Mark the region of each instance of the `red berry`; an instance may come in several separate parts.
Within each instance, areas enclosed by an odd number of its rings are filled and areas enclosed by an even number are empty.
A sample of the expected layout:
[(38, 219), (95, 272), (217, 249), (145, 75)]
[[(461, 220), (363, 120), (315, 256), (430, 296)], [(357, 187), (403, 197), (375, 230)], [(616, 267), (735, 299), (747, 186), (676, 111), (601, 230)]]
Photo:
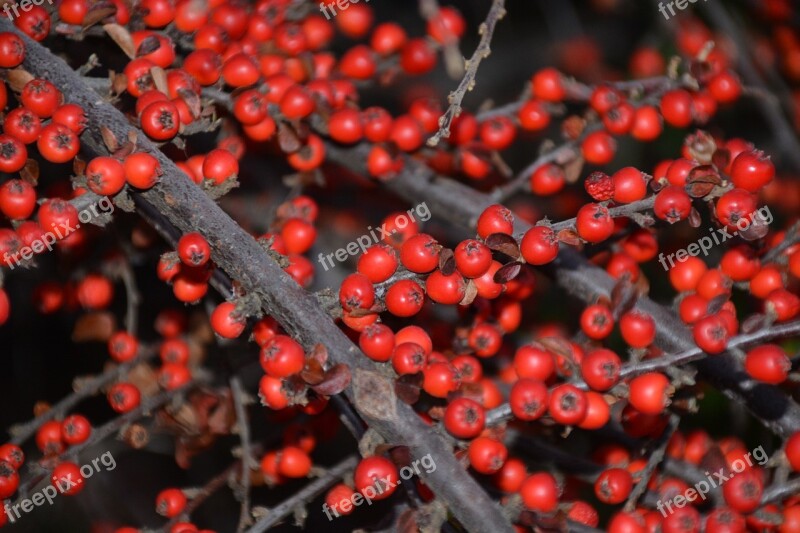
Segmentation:
[(662, 374), (658, 373), (647, 373), (633, 379), (630, 383), (629, 401), (636, 410), (644, 414), (657, 415), (662, 413), (669, 402), (669, 397), (671, 393), (671, 386), (668, 378)]

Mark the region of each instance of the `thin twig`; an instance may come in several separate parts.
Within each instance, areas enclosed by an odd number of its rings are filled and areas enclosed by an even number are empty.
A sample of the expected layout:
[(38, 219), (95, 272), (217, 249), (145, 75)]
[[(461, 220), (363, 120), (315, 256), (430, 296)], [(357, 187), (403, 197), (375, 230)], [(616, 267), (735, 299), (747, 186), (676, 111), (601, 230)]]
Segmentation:
[(462, 111), (461, 104), (466, 93), (474, 88), (478, 69), (482, 60), (488, 57), (491, 53), (490, 46), (492, 37), (497, 23), (506, 14), (505, 5), (505, 0), (494, 0), (485, 21), (479, 28), (481, 39), (478, 46), (472, 56), (466, 63), (466, 71), (456, 90), (450, 93), (448, 97), (449, 107), (439, 119), (439, 130), (426, 142), (430, 146), (436, 146), (444, 138), (449, 137), (451, 123)]
[(244, 404), (245, 392), (238, 376), (232, 376), (229, 381), (236, 414), (236, 423), (241, 444), (242, 449), (241, 470), (241, 508), (237, 531), (243, 531), (247, 525), (251, 523), (250, 506), (250, 478), (251, 466), (253, 459), (251, 445), (249, 423), (246, 409)]
[(297, 507), (308, 503), (340, 479), (349, 471), (355, 468), (358, 463), (358, 457), (353, 455), (348, 457), (327, 471), (320, 477), (277, 506), (269, 510), (266, 516), (258, 521), (246, 533), (261, 533), (281, 522), (284, 518), (293, 512)]
[(678, 427), (680, 418), (677, 414), (672, 414), (667, 425), (662, 434), (656, 442), (645, 467), (641, 472), (641, 478), (631, 492), (623, 508), (624, 511), (629, 512), (634, 510), (639, 499), (647, 489), (650, 478), (655, 470), (663, 460), (665, 455), (667, 446), (674, 433)]
[(65, 397), (45, 412), (26, 423), (14, 426), (9, 430), (12, 436), (10, 443), (21, 445), (36, 433), (40, 426), (48, 421), (62, 416), (84, 399), (96, 394), (107, 385), (115, 381), (138, 365), (154, 359), (158, 351), (152, 347), (142, 347), (136, 359), (123, 364), (111, 367), (99, 375), (81, 382), (74, 392)]

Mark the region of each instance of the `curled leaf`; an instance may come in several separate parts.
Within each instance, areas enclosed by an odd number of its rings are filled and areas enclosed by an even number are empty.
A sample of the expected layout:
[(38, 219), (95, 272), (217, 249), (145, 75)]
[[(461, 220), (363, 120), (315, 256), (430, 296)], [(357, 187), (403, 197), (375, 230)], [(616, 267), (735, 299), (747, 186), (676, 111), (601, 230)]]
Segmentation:
[(575, 230), (570, 228), (566, 228), (568, 229), (563, 229), (558, 232), (557, 237), (559, 241), (572, 246), (576, 246), (580, 245), (582, 241)]
[(722, 180), (716, 168), (710, 165), (701, 165), (691, 170), (686, 181), (686, 190), (689, 195), (694, 198), (701, 198), (706, 196), (712, 191), (714, 187), (722, 184)]
[(514, 259), (519, 259), (521, 255), (518, 244), (514, 238), (507, 234), (501, 233), (496, 233), (488, 236), (485, 241), (486, 246), (492, 250), (500, 252)]
[(516, 262), (512, 262), (514, 263), (509, 263), (500, 268), (495, 274), (493, 279), (495, 283), (502, 284), (512, 280), (518, 276), (520, 272), (522, 267), (522, 263)]
[(454, 253), (452, 249), (446, 248), (442, 248), (439, 255), (439, 268), (442, 274), (446, 276), (449, 276), (455, 272), (456, 264), (455, 266)]
[(307, 358), (306, 363), (300, 374), (301, 378), (308, 384), (313, 386), (318, 385), (324, 381), (325, 377), (325, 372), (323, 366), (318, 360), (311, 358)]
[(339, 393), (349, 386), (352, 378), (350, 370), (348, 366), (344, 364), (338, 364), (330, 369), (325, 373), (323, 381), (318, 384), (311, 387), (316, 393), (325, 396), (331, 396)]
[(132, 59), (136, 57), (136, 49), (134, 45), (132, 37), (126, 28), (116, 23), (104, 24), (103, 29), (129, 58)]

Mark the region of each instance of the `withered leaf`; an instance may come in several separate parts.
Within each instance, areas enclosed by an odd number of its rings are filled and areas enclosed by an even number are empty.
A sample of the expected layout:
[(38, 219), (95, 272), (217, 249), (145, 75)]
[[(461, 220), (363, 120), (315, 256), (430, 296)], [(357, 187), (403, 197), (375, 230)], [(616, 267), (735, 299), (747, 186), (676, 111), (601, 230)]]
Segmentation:
[(73, 342), (107, 342), (116, 329), (116, 322), (113, 314), (103, 311), (86, 313), (78, 318), (73, 329), (72, 338)]
[(459, 305), (465, 306), (469, 305), (474, 301), (478, 294), (476, 285), (473, 280), (469, 280), (466, 285), (465, 290), (465, 294), (462, 300)]
[(30, 73), (22, 68), (16, 68), (11, 70), (7, 71), (7, 81), (13, 92), (20, 93), (26, 84), (30, 81), (34, 79), (34, 76)]
[(103, 141), (106, 147), (110, 153), (116, 152), (119, 147), (119, 143), (115, 135), (109, 128), (105, 126), (101, 126), (100, 128)]
[(317, 385), (323, 382), (325, 378), (325, 370), (318, 360), (311, 358), (307, 358), (306, 363), (300, 375), (305, 382), (310, 385)]
[(724, 293), (717, 296), (710, 300), (707, 306), (707, 314), (715, 314), (720, 311), (725, 303), (729, 300), (730, 296), (728, 293)]
[(743, 230), (739, 230), (738, 234), (744, 239), (748, 241), (758, 240), (766, 236), (769, 228), (765, 221), (756, 216), (752, 220), (751, 224)]
[(169, 94), (169, 89), (167, 79), (166, 71), (162, 68), (158, 66), (154, 66), (150, 68), (150, 74), (153, 80), (155, 87), (160, 91), (165, 94)]
[(186, 88), (182, 88), (177, 91), (179, 96), (185, 101), (193, 118), (198, 118), (201, 113), (201, 105), (202, 105), (200, 96), (195, 92)]
[(522, 263), (517, 262), (513, 262), (505, 265), (498, 270), (495, 274), (493, 279), (495, 283), (502, 284), (512, 280), (518, 276), (522, 267)]
[(691, 227), (695, 228), (699, 227), (702, 222), (702, 218), (700, 214), (696, 208), (692, 207), (689, 214), (688, 221)]
[(318, 361), (321, 365), (325, 365), (328, 359), (328, 352), (326, 347), (322, 343), (317, 343), (308, 355), (308, 357)]
[(727, 167), (731, 160), (731, 155), (730, 151), (726, 148), (718, 148), (712, 156), (711, 163), (718, 169), (723, 169)]
[(404, 375), (398, 378), (395, 382), (395, 393), (400, 400), (409, 405), (412, 405), (419, 400), (423, 377), (421, 373), (410, 375)]
[(563, 164), (563, 169), (566, 182), (570, 184), (576, 183), (581, 176), (584, 166), (584, 158), (580, 155)]
[(338, 394), (348, 387), (352, 378), (350, 370), (348, 366), (344, 364), (338, 364), (327, 371), (322, 382), (311, 387), (317, 394), (328, 396)]
[[(28, 159), (24, 167), (20, 171), (20, 177), (34, 186), (38, 184), (38, 180), (40, 174), (38, 161), (34, 159)], [(78, 164), (79, 158), (75, 158), (76, 165)], [(85, 167), (85, 163), (81, 160), (80, 161)], [(84, 172), (78, 174), (76, 170), (76, 175), (80, 175)]]
[(570, 228), (566, 228), (568, 229), (563, 229), (558, 232), (557, 237), (559, 241), (572, 246), (576, 246), (580, 245), (582, 241), (575, 230)]
[(485, 241), (486, 246), (492, 250), (500, 252), (514, 259), (519, 259), (520, 255), (519, 246), (514, 238), (507, 234), (501, 233), (496, 233), (488, 236)]
[(277, 136), (280, 148), (285, 153), (293, 153), (300, 149), (302, 145), (294, 129), (283, 122), (279, 122), (278, 125), (278, 136)]
[(88, 28), (109, 17), (115, 14), (117, 10), (115, 6), (106, 4), (107, 5), (95, 4), (87, 13), (84, 18), (83, 25), (83, 29)]
[(449, 276), (454, 273), (456, 265), (455, 266), (454, 254), (453, 250), (449, 248), (442, 248), (439, 255), (439, 268), (442, 274), (446, 276)]
[(618, 316), (620, 316), (630, 310), (636, 303), (638, 295), (626, 272), (617, 282), (611, 292), (611, 306)]
[(707, 195), (712, 191), (714, 187), (720, 185), (722, 181), (716, 168), (711, 165), (701, 165), (692, 169), (689, 174), (686, 181), (686, 190), (689, 195), (695, 198), (701, 198)]
[(160, 40), (154, 35), (150, 35), (143, 40), (140, 44), (136, 51), (137, 57), (144, 56), (156, 51), (160, 48), (161, 44)]
[(741, 332), (747, 334), (752, 333), (756, 331), (761, 329), (767, 325), (767, 317), (763, 314), (757, 313), (750, 316), (742, 322), (741, 327)]
[(103, 29), (129, 58), (132, 59), (136, 57), (136, 50), (131, 36), (128, 30), (124, 27), (116, 23), (104, 24)]

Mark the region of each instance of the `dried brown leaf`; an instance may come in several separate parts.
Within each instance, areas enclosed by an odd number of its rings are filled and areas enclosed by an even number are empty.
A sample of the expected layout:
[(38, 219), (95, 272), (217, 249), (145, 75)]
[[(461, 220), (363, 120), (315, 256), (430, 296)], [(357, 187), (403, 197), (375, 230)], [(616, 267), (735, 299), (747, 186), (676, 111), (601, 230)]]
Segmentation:
[[(40, 175), (39, 165), (37, 160), (33, 159), (28, 159), (24, 167), (20, 171), (20, 177), (34, 186), (38, 184), (38, 180)], [(75, 161), (77, 162), (80, 159), (76, 157)]]
[(469, 305), (474, 301), (478, 294), (476, 285), (473, 280), (469, 280), (466, 285), (465, 290), (465, 294), (462, 300), (459, 305), (465, 306)]
[(86, 313), (78, 318), (73, 329), (72, 338), (73, 342), (107, 342), (116, 329), (116, 321), (113, 314), (105, 311)]
[(293, 153), (300, 149), (303, 146), (293, 128), (283, 122), (279, 122), (278, 125), (278, 135), (277, 135), (279, 146), (284, 153)]
[(21, 68), (16, 68), (11, 70), (7, 71), (7, 77), (6, 79), (10, 88), (16, 93), (20, 93), (27, 83), (35, 78), (31, 73)]
[(158, 66), (153, 66), (155, 67), (151, 67), (150, 72), (152, 78), (155, 86), (158, 90), (165, 94), (169, 94), (169, 90), (168, 85), (166, 71), (162, 68)]
[(103, 29), (129, 58), (132, 59), (136, 57), (136, 49), (130, 32), (124, 27), (116, 23), (104, 24)]
[(518, 244), (514, 238), (507, 234), (501, 233), (496, 233), (488, 236), (485, 241), (486, 246), (492, 250), (500, 252), (514, 259), (519, 259), (521, 255)]
[(572, 246), (576, 246), (580, 245), (582, 241), (577, 233), (574, 229), (568, 228), (567, 229), (563, 229), (558, 232), (557, 237), (559, 241)]
[(348, 387), (351, 381), (352, 377), (349, 367), (344, 364), (338, 364), (327, 371), (324, 376), (324, 380), (320, 383), (311, 387), (317, 394), (328, 396), (338, 394)]
[(322, 383), (325, 379), (325, 372), (323, 366), (317, 359), (307, 358), (306, 363), (300, 374), (301, 378), (308, 384), (313, 386)]
[(512, 280), (518, 276), (522, 267), (522, 263), (515, 262), (509, 263), (500, 268), (495, 274), (493, 279), (495, 283), (503, 284), (508, 282)]
[(100, 128), (103, 141), (106, 147), (110, 153), (116, 152), (119, 148), (119, 143), (115, 135), (109, 128), (105, 126), (101, 126)]
[(454, 253), (452, 249), (446, 248), (442, 248), (439, 255), (439, 268), (442, 274), (446, 276), (450, 276), (455, 270), (455, 266)]

